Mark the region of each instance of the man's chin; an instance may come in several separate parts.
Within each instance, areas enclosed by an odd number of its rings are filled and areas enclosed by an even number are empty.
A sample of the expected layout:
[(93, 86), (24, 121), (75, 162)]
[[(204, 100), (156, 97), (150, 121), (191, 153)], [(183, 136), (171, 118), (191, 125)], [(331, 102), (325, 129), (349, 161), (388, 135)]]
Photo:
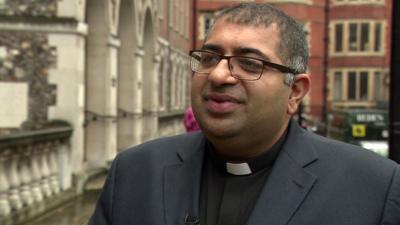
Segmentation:
[(229, 126), (223, 125), (212, 124), (208, 125), (205, 125), (202, 129), (206, 134), (208, 136), (213, 137), (211, 138), (226, 139), (233, 138), (239, 134), (239, 131), (235, 128)]

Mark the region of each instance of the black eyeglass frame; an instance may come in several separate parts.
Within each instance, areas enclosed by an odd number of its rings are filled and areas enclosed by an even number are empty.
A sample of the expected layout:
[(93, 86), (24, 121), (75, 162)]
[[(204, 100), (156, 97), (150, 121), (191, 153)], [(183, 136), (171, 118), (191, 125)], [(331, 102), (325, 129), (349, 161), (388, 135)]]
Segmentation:
[[(216, 66), (223, 59), (227, 59), (228, 63), (229, 66), (230, 62), (230, 59), (233, 58), (237, 57), (250, 59), (255, 60), (262, 62), (263, 66), (261, 71), (260, 74), (257, 79), (244, 79), (233, 75), (230, 67), (228, 66), (232, 76), (238, 79), (243, 80), (255, 81), (260, 79), (264, 71), (264, 67), (267, 66), (276, 69), (281, 72), (284, 73), (290, 73), (294, 75), (300, 74), (293, 69), (292, 69), (283, 65), (278, 64), (267, 61), (259, 58), (244, 56), (237, 56), (235, 55), (231, 56), (227, 56), (219, 54), (214, 52), (203, 50), (192, 50), (190, 51), (189, 52), (190, 59), (191, 61), (193, 57), (192, 54), (197, 52), (204, 53), (212, 54), (220, 57), (219, 61), (214, 65)], [(192, 67), (192, 63), (190, 63), (190, 67), (193, 72), (203, 74), (208, 74), (209, 72), (205, 73), (197, 72), (199, 71), (194, 71)]]

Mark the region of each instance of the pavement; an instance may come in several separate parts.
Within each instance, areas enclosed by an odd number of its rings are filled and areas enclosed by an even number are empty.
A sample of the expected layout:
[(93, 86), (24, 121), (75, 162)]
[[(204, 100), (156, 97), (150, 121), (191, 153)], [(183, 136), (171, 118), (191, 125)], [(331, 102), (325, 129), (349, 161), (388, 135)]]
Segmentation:
[(0, 225), (87, 225), (88, 221), (94, 210), (95, 204), (106, 179), (106, 170), (104, 169), (87, 174), (83, 174), (81, 178), (76, 180), (81, 181), (76, 183), (76, 187), (65, 191), (51, 198), (46, 198), (39, 203), (36, 203), (17, 212), (13, 212), (9, 217), (0, 217)]
[(89, 191), (84, 194), (67, 203), (23, 225), (86, 225), (90, 217), (93, 212), (97, 198), (100, 192), (101, 191)]

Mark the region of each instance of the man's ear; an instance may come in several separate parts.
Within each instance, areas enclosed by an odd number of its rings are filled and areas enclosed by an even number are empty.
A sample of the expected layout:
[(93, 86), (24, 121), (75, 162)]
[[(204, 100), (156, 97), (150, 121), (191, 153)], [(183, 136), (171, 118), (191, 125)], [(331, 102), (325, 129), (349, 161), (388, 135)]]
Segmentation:
[(296, 112), (301, 101), (308, 92), (310, 88), (310, 84), (311, 82), (309, 74), (299, 74), (294, 77), (294, 81), (292, 85), (290, 86), (291, 92), (289, 99), (287, 110), (288, 115), (294, 115)]

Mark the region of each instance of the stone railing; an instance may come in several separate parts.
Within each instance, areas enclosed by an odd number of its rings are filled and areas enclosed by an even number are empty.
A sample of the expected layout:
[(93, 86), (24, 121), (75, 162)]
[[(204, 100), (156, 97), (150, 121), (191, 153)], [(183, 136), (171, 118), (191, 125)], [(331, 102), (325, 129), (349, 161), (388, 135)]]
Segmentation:
[(72, 128), (68, 126), (52, 128), (37, 131), (32, 131), (0, 136), (0, 217), (6, 217), (44, 200), (44, 199), (53, 197), (60, 194), (65, 188), (62, 181), (71, 176), (69, 168), (69, 139), (72, 132)]

